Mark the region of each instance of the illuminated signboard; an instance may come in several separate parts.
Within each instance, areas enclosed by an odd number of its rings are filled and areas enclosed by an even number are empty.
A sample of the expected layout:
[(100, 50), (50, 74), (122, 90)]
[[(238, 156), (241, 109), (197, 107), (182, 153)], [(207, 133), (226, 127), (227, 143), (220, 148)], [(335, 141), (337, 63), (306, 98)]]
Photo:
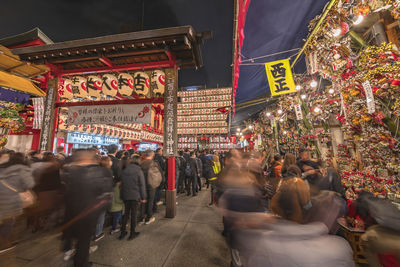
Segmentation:
[(68, 133), (67, 138), (67, 143), (79, 144), (100, 145), (104, 145), (119, 144), (119, 138), (112, 137), (96, 135), (84, 133)]

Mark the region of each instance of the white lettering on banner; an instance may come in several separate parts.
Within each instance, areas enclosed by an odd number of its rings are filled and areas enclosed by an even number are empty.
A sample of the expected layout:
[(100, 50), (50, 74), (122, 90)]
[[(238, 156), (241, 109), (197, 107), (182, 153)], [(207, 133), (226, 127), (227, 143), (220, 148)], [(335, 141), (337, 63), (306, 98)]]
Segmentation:
[(167, 79), (167, 84), (165, 88), (165, 115), (164, 141), (165, 148), (164, 151), (164, 155), (169, 157), (170, 156), (174, 156), (176, 153), (177, 144), (175, 140), (176, 136), (177, 113), (176, 108), (177, 102), (176, 97), (177, 99), (176, 93), (177, 94), (175, 86), (176, 86), (176, 70), (167, 70), (166, 81)]
[(298, 104), (294, 106), (295, 111), (296, 115), (296, 119), (299, 120), (303, 120), (303, 116), (301, 108), (302, 107)]
[(68, 133), (67, 138), (67, 143), (80, 144), (100, 145), (104, 145), (119, 144), (119, 139), (117, 138), (104, 136), (94, 135), (82, 133)]
[(95, 124), (128, 124), (137, 123), (150, 124), (151, 120), (151, 106), (148, 104), (141, 105), (118, 105), (88, 106), (84, 106), (70, 107), (68, 111), (68, 125)]
[(372, 89), (369, 81), (365, 81), (367, 82), (362, 83), (362, 85), (365, 91), (367, 107), (369, 115), (375, 112), (375, 103)]
[(51, 130), (50, 127), (50, 122), (51, 116), (53, 112), (53, 100), (55, 92), (54, 93), (55, 89), (53, 87), (49, 87), (48, 92), (48, 94), (46, 100), (43, 114), (44, 120), (42, 124), (43, 126), (41, 130), (42, 138), (41, 136), (40, 151), (44, 151), (48, 150), (49, 140), (49, 135)]

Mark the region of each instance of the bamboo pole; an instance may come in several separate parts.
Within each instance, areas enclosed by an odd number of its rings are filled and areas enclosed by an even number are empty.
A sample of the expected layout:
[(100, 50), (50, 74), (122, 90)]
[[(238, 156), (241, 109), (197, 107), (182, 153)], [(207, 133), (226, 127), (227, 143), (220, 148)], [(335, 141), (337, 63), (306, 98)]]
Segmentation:
[(331, 0), (321, 17), (317, 24), (314, 28), (301, 49), (292, 63), (291, 66), (293, 68), (297, 61), (305, 50), (312, 38), (319, 30), (322, 24), (329, 12), (337, 1), (338, 0)]

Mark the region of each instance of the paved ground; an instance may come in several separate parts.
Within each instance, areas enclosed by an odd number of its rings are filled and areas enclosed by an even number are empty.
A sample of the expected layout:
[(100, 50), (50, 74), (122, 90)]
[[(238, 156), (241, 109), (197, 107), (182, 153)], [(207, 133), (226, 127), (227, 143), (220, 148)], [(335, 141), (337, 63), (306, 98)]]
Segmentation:
[[(216, 208), (207, 206), (210, 192), (204, 190), (196, 197), (178, 196), (177, 216), (173, 219), (165, 219), (165, 205), (156, 216), (156, 222), (152, 224), (138, 227), (137, 231), (141, 232), (139, 237), (131, 241), (117, 239), (117, 235), (111, 236), (107, 234), (105, 238), (98, 242), (99, 249), (89, 257), (94, 266), (138, 266), (151, 267), (202, 266), (206, 267), (217, 266), (229, 266), (230, 262), (229, 251), (221, 234), (222, 228), (221, 217)], [(61, 242), (59, 236), (45, 236), (19, 245), (16, 250), (17, 259), (20, 266), (34, 267), (39, 266), (71, 266), (72, 262), (64, 262), (60, 250)]]

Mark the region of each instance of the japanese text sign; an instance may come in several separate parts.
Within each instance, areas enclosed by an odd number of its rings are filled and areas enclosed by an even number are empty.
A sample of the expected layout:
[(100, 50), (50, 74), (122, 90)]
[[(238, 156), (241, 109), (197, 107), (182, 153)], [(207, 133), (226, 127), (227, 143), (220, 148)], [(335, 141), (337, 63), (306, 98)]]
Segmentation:
[(368, 113), (371, 114), (375, 112), (375, 103), (372, 89), (369, 81), (365, 81), (367, 82), (362, 83), (362, 85), (365, 91), (367, 105)]
[(164, 104), (164, 156), (168, 157), (177, 156), (177, 85), (178, 87), (177, 78), (177, 69), (166, 69), (166, 82)]
[(290, 66), (289, 59), (286, 59), (277, 61), (265, 63), (265, 66), (269, 84), (271, 93), (271, 96), (281, 95), (289, 93), (293, 93), (297, 91), (296, 90), (294, 81)]
[(68, 125), (97, 124), (128, 124), (137, 123), (150, 124), (151, 120), (151, 106), (148, 104), (144, 104), (140, 105), (110, 105), (88, 106), (82, 106), (70, 107), (68, 111)]
[(303, 120), (303, 116), (301, 106), (298, 104), (294, 106), (296, 117), (297, 120)]
[(42, 117), (42, 124), (40, 142), (39, 147), (40, 151), (51, 151), (52, 146), (53, 142), (54, 133), (53, 131), (55, 115), (54, 109), (54, 105), (56, 101), (58, 85), (58, 79), (50, 79), (48, 83), (47, 93), (46, 98), (44, 103), (44, 107)]

